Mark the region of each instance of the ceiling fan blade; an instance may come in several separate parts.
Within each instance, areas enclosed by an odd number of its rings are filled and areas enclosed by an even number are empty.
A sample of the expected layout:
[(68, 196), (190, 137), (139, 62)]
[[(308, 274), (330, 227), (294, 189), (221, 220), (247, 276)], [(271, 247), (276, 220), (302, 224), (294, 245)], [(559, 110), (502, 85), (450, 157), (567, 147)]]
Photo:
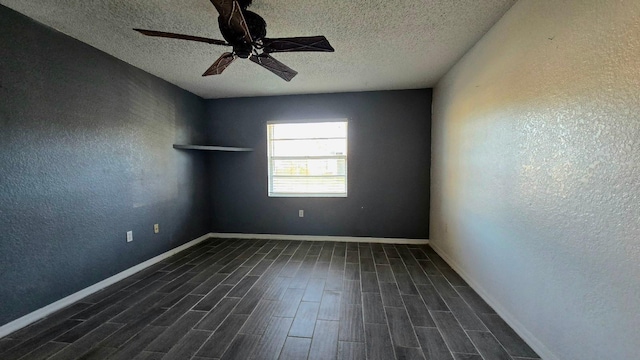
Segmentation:
[(165, 32), (150, 30), (138, 29), (134, 28), (133, 30), (137, 31), (145, 35), (149, 36), (169, 38), (186, 40), (202, 42), (217, 45), (231, 46), (227, 42), (220, 40), (181, 34)]
[(228, 27), (242, 34), (244, 39), (247, 43), (252, 43), (253, 40), (248, 27), (240, 6), (238, 2), (234, 0), (210, 0), (213, 5), (214, 5)]
[(285, 65), (269, 55), (264, 53), (257, 56), (253, 54), (249, 59), (254, 62), (277, 75), (283, 79), (288, 82), (295, 77), (298, 73), (294, 70)]
[(228, 52), (222, 54), (221, 57), (216, 60), (212, 65), (202, 76), (218, 75), (222, 73), (236, 58), (232, 53)]
[(283, 52), (300, 52), (304, 51), (317, 52), (335, 52), (334, 48), (330, 45), (329, 41), (323, 36), (312, 36), (310, 37), (303, 37), (281, 38), (270, 39), (268, 38), (263, 39), (264, 51), (268, 53)]

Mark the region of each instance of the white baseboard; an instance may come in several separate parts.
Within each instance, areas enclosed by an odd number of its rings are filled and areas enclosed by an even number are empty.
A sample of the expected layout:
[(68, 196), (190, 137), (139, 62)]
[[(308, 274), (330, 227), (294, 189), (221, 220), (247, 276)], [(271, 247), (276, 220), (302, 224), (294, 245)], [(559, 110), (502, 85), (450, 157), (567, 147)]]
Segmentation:
[(493, 308), (496, 312), (543, 360), (561, 360), (555, 355), (541, 342), (530, 332), (508, 311), (494, 298), (485, 291), (481, 285), (477, 282), (467, 273), (448, 255), (433, 243), (429, 245), (468, 283), (471, 288)]
[(92, 294), (136, 273), (173, 255), (212, 237), (211, 232), (173, 249), (130, 268), (86, 288), (46, 306), (4, 325), (0, 326), (0, 338), (27, 326)]
[(218, 238), (243, 239), (279, 240), (312, 241), (329, 241), (346, 242), (369, 243), (401, 244), (422, 245), (429, 244), (429, 239), (414, 239), (392, 238), (359, 237), (331, 236), (301, 235), (260, 234), (230, 233), (210, 233), (211, 237)]

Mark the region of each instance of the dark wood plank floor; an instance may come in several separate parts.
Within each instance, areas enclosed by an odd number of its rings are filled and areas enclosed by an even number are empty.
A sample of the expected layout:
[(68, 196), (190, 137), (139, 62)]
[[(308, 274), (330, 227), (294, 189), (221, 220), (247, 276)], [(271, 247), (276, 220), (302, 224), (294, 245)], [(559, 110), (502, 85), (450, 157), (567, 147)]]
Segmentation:
[(502, 359), (521, 360), (538, 358), (535, 352), (428, 246), (357, 243), (211, 239), (182, 252), (0, 340), (0, 358), (5, 360), (24, 359), (292, 359), (414, 359), (483, 360)]

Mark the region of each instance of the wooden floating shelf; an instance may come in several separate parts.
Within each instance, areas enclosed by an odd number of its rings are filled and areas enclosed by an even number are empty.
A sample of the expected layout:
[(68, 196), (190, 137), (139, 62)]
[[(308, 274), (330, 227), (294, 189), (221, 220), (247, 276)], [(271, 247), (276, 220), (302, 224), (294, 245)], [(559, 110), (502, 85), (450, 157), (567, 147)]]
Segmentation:
[(194, 150), (215, 151), (238, 152), (250, 152), (254, 150), (251, 148), (232, 147), (218, 146), (193, 145), (182, 145), (174, 144), (172, 148), (183, 150)]

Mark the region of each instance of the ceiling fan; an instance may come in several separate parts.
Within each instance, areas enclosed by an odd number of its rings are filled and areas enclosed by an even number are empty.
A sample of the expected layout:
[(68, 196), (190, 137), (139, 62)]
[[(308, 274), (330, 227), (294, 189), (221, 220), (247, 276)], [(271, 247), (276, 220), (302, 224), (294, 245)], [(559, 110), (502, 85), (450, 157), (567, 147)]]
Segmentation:
[(266, 38), (266, 21), (256, 13), (246, 10), (253, 0), (210, 0), (219, 13), (218, 21), (221, 34), (226, 41), (196, 36), (142, 29), (133, 29), (143, 34), (149, 36), (187, 40), (232, 47), (234, 51), (223, 53), (202, 76), (219, 75), (237, 58), (246, 58), (272, 72), (286, 81), (290, 81), (298, 73), (269, 55), (278, 52), (334, 52), (333, 48), (324, 36), (297, 37), (285, 38)]

